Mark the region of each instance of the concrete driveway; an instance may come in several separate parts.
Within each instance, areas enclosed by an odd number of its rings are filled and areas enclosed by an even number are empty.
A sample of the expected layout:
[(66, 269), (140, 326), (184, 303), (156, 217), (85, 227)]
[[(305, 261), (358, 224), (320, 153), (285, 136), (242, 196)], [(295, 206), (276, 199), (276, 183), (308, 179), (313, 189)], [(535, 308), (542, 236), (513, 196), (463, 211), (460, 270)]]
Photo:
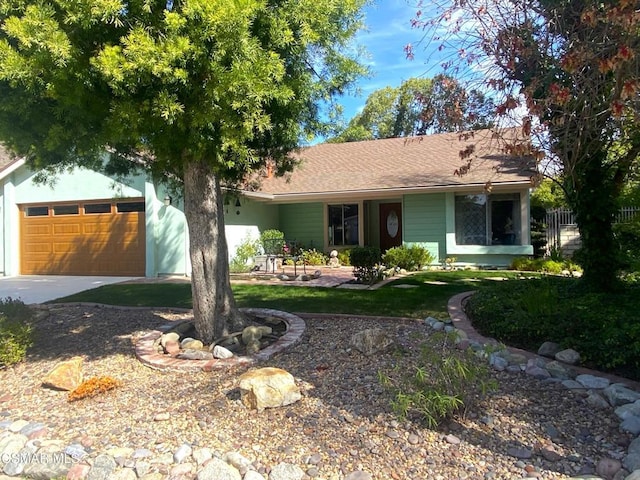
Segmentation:
[(37, 304), (56, 299), (104, 285), (139, 279), (136, 277), (118, 277), (106, 276), (102, 277), (92, 276), (16, 276), (14, 277), (0, 277), (0, 298), (9, 297), (22, 300), (26, 304)]

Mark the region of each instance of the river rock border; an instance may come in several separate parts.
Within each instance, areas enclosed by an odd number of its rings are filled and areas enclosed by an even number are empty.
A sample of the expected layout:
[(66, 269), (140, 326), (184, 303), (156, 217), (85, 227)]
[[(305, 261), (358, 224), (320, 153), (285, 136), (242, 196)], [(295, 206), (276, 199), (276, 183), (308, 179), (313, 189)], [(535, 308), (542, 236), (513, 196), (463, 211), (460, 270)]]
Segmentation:
[[(135, 352), (138, 359), (145, 365), (155, 369), (164, 370), (197, 371), (195, 370), (210, 371), (224, 369), (237, 366), (248, 366), (268, 359), (272, 356), (284, 350), (299, 341), (305, 331), (306, 325), (303, 319), (296, 315), (274, 309), (258, 308), (241, 308), (240, 310), (245, 313), (258, 316), (268, 316), (280, 318), (286, 325), (286, 332), (277, 341), (252, 356), (236, 356), (226, 359), (193, 360), (181, 359), (158, 353), (156, 347), (156, 342), (164, 332), (160, 330), (153, 330), (141, 337), (135, 345)], [(164, 330), (171, 329), (172, 324), (166, 326)]]
[[(575, 365), (564, 365), (560, 362), (526, 351), (510, 347), (505, 348), (487, 355), (489, 364), (496, 370), (530, 375), (541, 381), (557, 384), (567, 389), (584, 391), (587, 403), (595, 409), (613, 409), (620, 422), (620, 430), (631, 434), (635, 439), (628, 445), (627, 454), (620, 463), (631, 475), (625, 476), (625, 480), (640, 480), (640, 383), (617, 376), (596, 371)], [(480, 335), (473, 327), (464, 310), (464, 302), (476, 292), (465, 292), (451, 297), (448, 303), (449, 320), (442, 321), (429, 317), (424, 322), (433, 329), (458, 333), (459, 342), (480, 353), (488, 346), (498, 346), (496, 340)], [(614, 462), (618, 459), (606, 459)]]

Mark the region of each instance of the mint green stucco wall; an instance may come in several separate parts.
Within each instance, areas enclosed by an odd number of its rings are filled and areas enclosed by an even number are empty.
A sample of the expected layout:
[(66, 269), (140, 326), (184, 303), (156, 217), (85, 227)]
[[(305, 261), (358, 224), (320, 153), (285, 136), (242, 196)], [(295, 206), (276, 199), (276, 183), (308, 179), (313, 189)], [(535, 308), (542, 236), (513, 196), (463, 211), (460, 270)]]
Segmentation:
[(323, 217), (324, 207), (322, 203), (304, 203), (302, 204), (285, 204), (279, 206), (279, 216), (280, 220), (278, 229), (284, 232), (287, 239), (296, 241), (300, 244), (307, 248), (314, 248), (319, 251), (325, 251), (324, 238), (324, 233), (323, 231), (325, 222)]
[(236, 198), (230, 198), (229, 205), (225, 205), (225, 224), (226, 236), (230, 259), (235, 256), (235, 252), (238, 246), (247, 239), (258, 240), (260, 237), (260, 232), (269, 229), (278, 228), (279, 214), (278, 206), (269, 204), (244, 197), (240, 197), (240, 207), (236, 207)]
[(408, 244), (421, 243), (434, 255), (435, 263), (439, 261), (445, 249), (446, 238), (445, 234), (446, 220), (446, 201), (444, 192), (435, 194), (428, 194), (406, 195), (403, 200), (403, 243)]

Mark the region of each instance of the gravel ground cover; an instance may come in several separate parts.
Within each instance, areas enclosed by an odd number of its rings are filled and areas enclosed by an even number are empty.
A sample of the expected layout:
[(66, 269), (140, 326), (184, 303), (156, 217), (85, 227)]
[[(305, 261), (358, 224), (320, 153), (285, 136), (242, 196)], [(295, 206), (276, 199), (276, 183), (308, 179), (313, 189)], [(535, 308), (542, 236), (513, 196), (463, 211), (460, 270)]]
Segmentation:
[[(348, 346), (352, 333), (377, 326), (391, 332), (405, 352), (413, 353), (430, 330), (418, 321), (365, 318), (306, 318), (307, 329), (300, 342), (259, 366), (276, 366), (292, 373), (303, 391), (303, 399), (290, 406), (258, 412), (247, 410), (240, 401), (237, 380), (246, 367), (208, 373), (157, 371), (144, 366), (134, 357), (134, 343), (146, 332), (188, 315), (167, 310), (131, 309), (55, 305), (37, 321), (37, 339), (25, 362), (0, 371), (0, 419), (42, 422), (47, 426), (47, 437), (82, 443), (93, 456), (117, 446), (151, 450), (151, 472), (167, 474), (173, 453), (185, 442), (195, 449), (206, 447), (218, 452), (240, 452), (266, 477), (272, 467), (282, 462), (296, 464), (311, 478), (339, 480), (356, 471), (368, 472), (372, 479), (503, 479), (537, 478), (560, 479), (593, 473), (598, 462), (605, 458), (621, 458), (631, 438), (618, 430), (619, 421), (610, 410), (595, 411), (585, 403), (583, 394), (519, 374), (492, 372), (500, 387), (461, 418), (449, 421), (435, 432), (414, 421), (399, 422), (390, 410), (390, 394), (381, 388), (377, 376), (379, 369), (391, 367), (402, 360), (391, 352), (368, 358)], [(122, 387), (96, 397), (68, 403), (66, 393), (42, 388), (41, 381), (58, 361), (77, 355), (83, 356), (85, 378), (108, 375), (122, 382)]]

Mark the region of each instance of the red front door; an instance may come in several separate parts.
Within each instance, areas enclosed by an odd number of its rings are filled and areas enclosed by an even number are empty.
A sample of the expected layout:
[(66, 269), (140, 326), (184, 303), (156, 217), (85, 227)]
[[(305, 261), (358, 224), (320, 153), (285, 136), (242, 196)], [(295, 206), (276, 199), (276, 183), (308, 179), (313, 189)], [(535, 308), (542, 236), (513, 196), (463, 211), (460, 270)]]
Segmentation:
[(402, 210), (401, 203), (385, 203), (380, 205), (379, 211), (380, 213), (380, 248), (383, 253), (390, 248), (402, 245)]

